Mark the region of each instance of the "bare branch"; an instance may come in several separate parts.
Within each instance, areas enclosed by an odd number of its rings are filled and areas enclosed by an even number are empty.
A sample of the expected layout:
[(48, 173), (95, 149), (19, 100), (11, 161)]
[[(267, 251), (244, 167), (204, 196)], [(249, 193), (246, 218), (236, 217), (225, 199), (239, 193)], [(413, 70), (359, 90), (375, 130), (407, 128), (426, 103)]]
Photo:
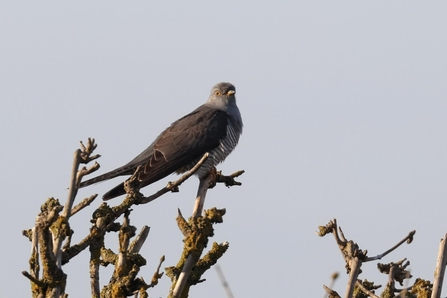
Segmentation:
[[(173, 286), (168, 297), (186, 297), (190, 287), (195, 284), (201, 282), (200, 278), (202, 274), (214, 264), (215, 264), (227, 249), (228, 245), (227, 241), (221, 244), (214, 243), (212, 248), (203, 258), (199, 260), (202, 253), (208, 242), (208, 238), (213, 235), (213, 231), (212, 224), (223, 222), (222, 218), (225, 213), (225, 209), (219, 209), (214, 208), (204, 211), (204, 215), (197, 217), (191, 216), (187, 223), (180, 214), (177, 219), (177, 223), (185, 236), (184, 243), (184, 250), (181, 259), (175, 267), (166, 268), (166, 272), (173, 282)], [(193, 269), (194, 274), (190, 274)], [(204, 182), (208, 179), (203, 179)]]
[[(356, 283), (358, 286), (358, 276), (361, 272), (360, 268), (363, 262), (380, 259), (394, 250), (405, 242), (411, 243), (414, 235), (415, 231), (410, 232), (406, 237), (393, 247), (382, 254), (374, 257), (367, 257), (367, 250), (362, 251), (356, 243), (351, 240), (347, 240), (341, 228), (342, 227), (337, 227), (337, 223), (335, 219), (329, 222), (326, 226), (320, 226), (318, 234), (319, 236), (323, 236), (329, 233), (332, 233), (346, 263), (347, 272), (350, 274), (347, 285), (345, 297), (352, 297)], [(408, 271), (404, 269), (408, 266), (408, 263), (403, 264), (405, 259), (395, 264), (391, 263), (385, 265), (379, 264), (379, 270), (389, 274), (389, 281), (385, 290), (393, 295), (397, 291), (394, 287), (394, 281), (397, 281), (402, 284), (403, 279), (411, 277)], [(363, 292), (369, 295), (371, 293)], [(367, 288), (363, 286), (359, 288)]]
[(432, 298), (440, 298), (443, 283), (444, 279), (445, 270), (447, 262), (447, 244), (446, 246), (447, 238), (447, 233), (440, 242), (437, 260), (436, 269), (434, 274), (433, 291), (431, 297)]
[(86, 198), (78, 204), (72, 208), (71, 215), (72, 216), (74, 215), (83, 209), (88, 206), (96, 199), (98, 195), (96, 193), (88, 198)]
[(165, 256), (163, 255), (160, 259), (158, 266), (156, 270), (153, 275), (152, 279), (151, 280), (151, 284), (149, 284), (149, 287), (153, 287), (158, 284), (158, 280), (163, 276), (163, 272), (160, 273), (160, 269), (162, 264), (165, 260)]
[[(246, 171), (242, 170), (239, 170), (227, 176), (223, 175), (221, 171), (218, 171), (216, 174), (215, 182), (218, 183), (224, 183), (226, 187), (235, 186), (240, 186), (243, 184), (233, 179), (237, 177), (238, 177), (244, 173)], [(214, 183), (210, 188), (214, 187), (215, 185)]]
[(36, 278), (32, 275), (26, 271), (22, 271), (22, 275), (24, 275), (26, 277), (33, 283), (40, 286), (46, 286), (46, 284), (38, 279), (39, 278)]
[(412, 242), (413, 238), (413, 237), (416, 232), (417, 231), (413, 230), (404, 238), (400, 241), (394, 246), (388, 250), (381, 254), (373, 257), (368, 257), (363, 261), (366, 262), (374, 260), (379, 260), (391, 252), (396, 249), (405, 242), (406, 242), (409, 244)]
[[(328, 288), (331, 289), (334, 287), (335, 283), (335, 282), (339, 276), (339, 272), (334, 272), (331, 276), (331, 280), (329, 285)], [(327, 292), (324, 296), (324, 298), (327, 298), (328, 297)]]
[[(173, 297), (180, 297), (180, 295), (183, 291), (192, 268), (197, 261), (199, 257), (192, 255), (194, 254), (189, 254), (187, 259), (185, 263), (182, 268), (181, 272), (178, 278), (173, 291)], [(207, 190), (211, 181), (211, 175), (207, 175), (206, 177), (200, 180), (199, 187), (196, 199), (192, 217), (197, 218), (202, 212)]]
[(86, 164), (93, 160), (97, 159), (102, 156), (98, 154), (96, 155), (91, 155), (93, 152), (97, 147), (97, 145), (94, 138), (88, 138), (87, 143), (87, 145), (84, 145), (82, 141), (80, 141), (80, 145), (82, 149), (81, 160), (82, 163)]
[(71, 215), (71, 210), (77, 193), (76, 180), (78, 170), (81, 160), (81, 152), (79, 149), (74, 152), (74, 157), (73, 161), (71, 174), (69, 191), (67, 200), (62, 215), (63, 216), (68, 219)]
[(85, 167), (82, 167), (78, 172), (76, 178), (77, 183), (76, 185), (78, 189), (83, 177), (92, 173), (96, 171), (100, 168), (100, 164), (95, 161), (95, 163), (91, 166), (89, 168)]
[(324, 289), (328, 295), (328, 298), (341, 298), (341, 296), (335, 291), (324, 285), (323, 286)]
[[(79, 204), (74, 205), (80, 182), (84, 176), (96, 171), (100, 165), (96, 162), (90, 167), (80, 169), (80, 164), (95, 160), (101, 155), (91, 155), (97, 146), (94, 139), (89, 138), (85, 146), (81, 141), (81, 150), (75, 150), (72, 166), (70, 185), (64, 208), (59, 204), (58, 200), (51, 198), (42, 206), (34, 228), (22, 232), (32, 243), (32, 252), (30, 262), (31, 273), (23, 273), (31, 282), (33, 297), (67, 297), (65, 290), (67, 276), (62, 270), (62, 265), (68, 262), (86, 248), (90, 248), (90, 268), (91, 297), (106, 296), (110, 294), (121, 297), (132, 295), (148, 296), (147, 289), (156, 285), (164, 273), (159, 271), (165, 257), (162, 257), (150, 284), (146, 284), (143, 278), (137, 278), (140, 267), (145, 265), (146, 261), (139, 253), (150, 231), (148, 227), (144, 226), (137, 237), (131, 242), (131, 238), (135, 236), (136, 228), (130, 225), (129, 215), (132, 205), (148, 203), (167, 192), (178, 192), (178, 187), (201, 167), (208, 157), (208, 153), (189, 171), (177, 180), (150, 197), (143, 197), (139, 190), (139, 184), (136, 180), (138, 170), (124, 183), (127, 195), (121, 204), (115, 207), (110, 207), (105, 203), (98, 207), (92, 215), (90, 233), (76, 245), (71, 246), (71, 236), (73, 232), (69, 225), (69, 218), (82, 210), (96, 199), (96, 194), (84, 199)], [(213, 182), (221, 182), (228, 186), (242, 184), (233, 179), (244, 172), (239, 171), (227, 176), (216, 173), (214, 168), (212, 173), (201, 179), (192, 217), (189, 222), (177, 220), (185, 237), (185, 250), (173, 277), (174, 287), (184, 285), (178, 292), (188, 293), (190, 286), (203, 281), (200, 276), (216, 262), (228, 248), (228, 242), (220, 244), (214, 243), (212, 249), (200, 260), (200, 256), (213, 232), (212, 224), (222, 221), (224, 209), (206, 210), (201, 217), (207, 190)], [(100, 291), (99, 274), (100, 265), (106, 266), (113, 263), (115, 269), (109, 284)], [(119, 232), (119, 252), (115, 253), (104, 246), (106, 232)], [(115, 222), (124, 212), (123, 225)], [(39, 278), (40, 269), (39, 264), (40, 259), (43, 267), (41, 278)], [(193, 269), (195, 274), (190, 274)]]
[[(78, 170), (81, 160), (81, 150), (77, 149), (74, 153), (74, 159), (73, 159), (69, 191), (67, 200), (62, 213), (62, 217), (65, 218), (67, 225), (71, 214), (72, 207), (78, 190), (77, 185), (77, 174)], [(60, 235), (56, 237), (53, 235), (53, 252), (56, 259), (57, 265), (60, 269), (62, 266), (62, 252), (61, 254), (62, 243), (65, 238), (61, 233)]]
[(375, 295), (372, 291), (368, 290), (362, 283), (361, 281), (357, 280), (356, 285), (358, 287), (367, 295), (372, 298), (380, 298), (380, 297)]
[(146, 240), (150, 231), (150, 227), (144, 225), (141, 230), (139, 234), (130, 245), (129, 248), (129, 253), (138, 253)]
[(347, 298), (351, 298), (353, 295), (355, 285), (357, 281), (358, 275), (359, 275), (362, 262), (359, 258), (360, 257), (354, 257), (351, 256), (347, 257), (347, 263), (349, 267), (350, 271), (350, 274), (346, 288), (346, 292), (345, 297)]
[(39, 261), (38, 240), (38, 228), (37, 230), (35, 226), (31, 231), (32, 231), (32, 237), (31, 235), (32, 243), (32, 248), (31, 257), (29, 261), (30, 265), (31, 274), (35, 279), (39, 279), (39, 274), (40, 268)]
[(168, 192), (172, 191), (173, 192), (177, 192), (178, 190), (178, 186), (179, 186), (196, 172), (200, 167), (207, 159), (209, 155), (210, 154), (206, 153), (203, 156), (194, 167), (183, 175), (177, 180), (174, 182), (170, 182), (163, 188), (154, 194), (150, 196), (142, 198), (138, 203), (139, 204), (145, 204), (150, 202), (154, 200)]
[(234, 298), (234, 296), (228, 283), (218, 263), (215, 265), (215, 269), (223, 287), (226, 293), (228, 298)]

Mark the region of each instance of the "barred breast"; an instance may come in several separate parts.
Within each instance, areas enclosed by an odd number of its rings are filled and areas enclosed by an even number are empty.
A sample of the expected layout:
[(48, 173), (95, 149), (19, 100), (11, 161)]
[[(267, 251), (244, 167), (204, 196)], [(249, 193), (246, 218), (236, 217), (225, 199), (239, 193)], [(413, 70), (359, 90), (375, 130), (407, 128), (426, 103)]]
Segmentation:
[[(219, 146), (212, 150), (208, 152), (209, 156), (202, 166), (199, 168), (195, 174), (200, 178), (202, 178), (206, 176), (212, 167), (213, 167), (224, 161), (229, 154), (234, 150), (238, 143), (240, 135), (240, 133), (236, 133), (235, 129), (229, 120), (226, 131), (226, 137), (219, 141)], [(187, 166), (181, 171), (189, 170), (194, 167), (197, 163), (203, 156), (201, 156)]]

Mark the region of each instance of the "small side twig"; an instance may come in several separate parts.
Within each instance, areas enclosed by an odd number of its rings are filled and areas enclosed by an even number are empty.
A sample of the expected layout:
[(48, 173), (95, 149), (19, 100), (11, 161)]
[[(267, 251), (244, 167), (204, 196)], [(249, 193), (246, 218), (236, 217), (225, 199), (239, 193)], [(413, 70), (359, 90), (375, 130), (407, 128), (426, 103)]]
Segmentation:
[(72, 216), (74, 215), (83, 209), (88, 206), (96, 199), (98, 195), (96, 194), (93, 195), (83, 200), (78, 204), (72, 208), (71, 215)]
[(194, 167), (183, 175), (177, 180), (174, 182), (170, 182), (163, 188), (159, 190), (159, 191), (152, 195), (147, 197), (143, 197), (138, 203), (139, 204), (145, 204), (150, 202), (154, 200), (168, 192), (173, 191), (173, 192), (178, 191), (178, 187), (185, 181), (194, 174), (207, 159), (210, 155), (206, 152), (203, 156)]
[[(339, 276), (339, 272), (334, 272), (331, 276), (331, 280), (329, 285), (328, 288), (332, 289), (334, 287), (335, 283), (335, 282), (338, 278)], [(328, 297), (327, 292), (324, 296), (324, 298), (327, 298)]]
[(22, 271), (22, 275), (23, 275), (29, 279), (29, 280), (37, 285), (42, 286), (46, 286), (45, 283), (40, 280), (36, 278), (32, 275), (26, 271)]
[(234, 296), (228, 283), (218, 263), (215, 265), (215, 269), (223, 287), (226, 293), (228, 298), (234, 298)]
[(159, 263), (156, 270), (153, 275), (151, 281), (151, 283), (147, 286), (149, 287), (153, 287), (158, 284), (158, 280), (162, 277), (164, 273), (162, 271), (160, 274), (160, 269), (162, 264), (165, 260), (165, 256), (163, 255), (160, 259)]
[[(227, 176), (222, 174), (221, 170), (216, 173), (215, 183), (224, 183), (226, 187), (235, 186), (240, 186), (243, 184), (242, 183), (235, 180), (234, 178), (238, 177), (245, 173), (245, 171), (243, 170), (239, 170)], [(215, 184), (211, 187), (209, 188), (212, 188)]]
[(359, 280), (357, 280), (356, 285), (358, 287), (366, 294), (370, 297), (373, 298), (380, 298), (380, 297), (376, 295), (371, 291), (366, 288)]
[(341, 298), (341, 296), (335, 291), (328, 287), (324, 285), (323, 286), (324, 289), (328, 295), (328, 298)]
[(406, 242), (409, 244), (411, 243), (416, 232), (417, 231), (413, 230), (404, 238), (395, 245), (383, 253), (376, 256), (371, 257), (367, 257), (364, 261), (364, 262), (368, 262), (374, 260), (379, 260), (388, 254), (396, 249), (405, 242)]

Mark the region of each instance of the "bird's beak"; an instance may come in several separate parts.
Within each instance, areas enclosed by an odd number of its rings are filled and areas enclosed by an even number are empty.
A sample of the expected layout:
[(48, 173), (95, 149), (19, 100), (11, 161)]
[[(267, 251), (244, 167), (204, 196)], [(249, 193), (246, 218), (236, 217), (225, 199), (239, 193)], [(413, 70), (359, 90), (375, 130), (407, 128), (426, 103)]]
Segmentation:
[(236, 93), (235, 92), (234, 90), (229, 90), (227, 93), (228, 96), (230, 96)]

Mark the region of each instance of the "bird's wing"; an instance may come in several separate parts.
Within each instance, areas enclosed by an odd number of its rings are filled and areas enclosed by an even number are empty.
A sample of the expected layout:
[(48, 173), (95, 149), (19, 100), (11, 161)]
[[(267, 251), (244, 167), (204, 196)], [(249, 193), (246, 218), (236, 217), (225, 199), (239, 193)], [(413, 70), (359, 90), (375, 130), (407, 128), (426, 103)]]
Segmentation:
[(193, 162), (207, 152), (219, 146), (220, 140), (226, 136), (228, 120), (228, 116), (226, 112), (210, 108), (206, 106), (201, 106), (196, 110), (175, 122), (160, 135), (153, 144), (153, 150), (145, 165), (143, 173), (139, 176), (139, 180), (143, 182), (143, 186), (147, 185), (156, 181)]
[[(144, 170), (138, 177), (142, 187), (146, 186), (163, 178), (198, 159), (205, 153), (219, 146), (220, 140), (226, 136), (226, 130), (229, 119), (226, 112), (203, 105), (189, 114), (181, 118), (175, 122), (158, 136), (156, 140), (144, 151), (134, 159), (121, 168), (135, 168), (140, 165), (144, 165)], [(109, 199), (125, 194), (123, 182), (102, 196), (105, 201)]]

